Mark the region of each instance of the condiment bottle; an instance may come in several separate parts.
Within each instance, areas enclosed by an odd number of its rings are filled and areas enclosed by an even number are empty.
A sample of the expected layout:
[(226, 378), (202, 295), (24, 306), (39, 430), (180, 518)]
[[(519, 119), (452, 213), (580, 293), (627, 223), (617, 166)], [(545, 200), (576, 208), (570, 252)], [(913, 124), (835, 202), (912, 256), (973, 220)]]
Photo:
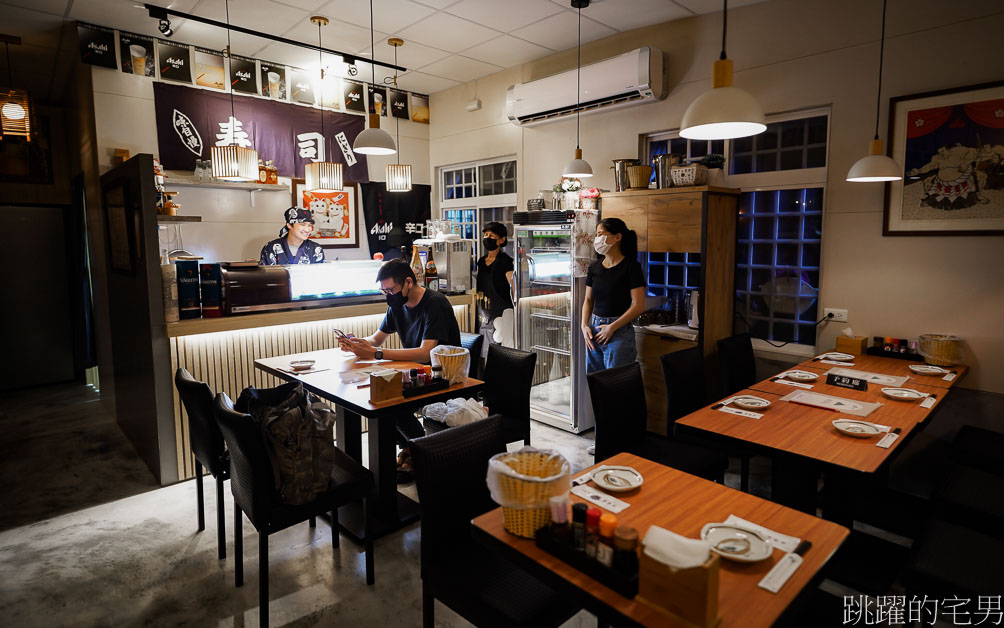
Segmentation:
[(434, 256), (430, 250), (427, 262), (425, 266), (425, 287), (432, 290), (439, 290), (439, 282), (437, 268), (434, 261)]
[(587, 556), (592, 557), (596, 557), (596, 552), (599, 534), (599, 521), (601, 514), (600, 508), (590, 507), (587, 511), (586, 515), (585, 532), (585, 551)]
[(402, 384), (404, 389), (412, 388), (412, 381), (409, 370), (406, 369), (402, 371)]
[(568, 507), (569, 501), (567, 495), (561, 495), (557, 496), (552, 496), (549, 500), (551, 519), (550, 531), (553, 542), (563, 545), (567, 545), (571, 536), (571, 532), (568, 520)]
[(431, 373), (433, 381), (442, 379), (443, 369), (441, 365), (435, 365), (431, 367)]
[(599, 526), (599, 537), (596, 552), (596, 558), (598, 562), (610, 568), (613, 564), (614, 542), (614, 532), (617, 527), (618, 521), (616, 515), (609, 513), (605, 513), (600, 517)]
[(588, 508), (587, 504), (577, 503), (572, 506), (572, 527), (573, 545), (576, 550), (585, 551), (586, 536), (585, 531), (586, 515)]
[(411, 369), (410, 372), (411, 379), (415, 388), (422, 385), (421, 379), (419, 378), (418, 369)]
[(884, 337), (884, 348), (883, 346), (884, 351), (892, 351), (892, 343), (893, 339), (890, 337)]
[(638, 534), (635, 528), (628, 526), (620, 526), (615, 529), (614, 534), (614, 545), (613, 568), (618, 571), (629, 576), (637, 573), (639, 568), (637, 551), (638, 539)]

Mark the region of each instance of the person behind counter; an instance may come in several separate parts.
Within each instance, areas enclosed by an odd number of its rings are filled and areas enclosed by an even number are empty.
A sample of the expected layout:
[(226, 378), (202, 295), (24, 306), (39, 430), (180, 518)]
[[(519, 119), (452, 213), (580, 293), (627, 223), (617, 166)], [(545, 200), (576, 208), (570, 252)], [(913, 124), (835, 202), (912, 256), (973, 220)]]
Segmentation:
[[(484, 228), (482, 244), (485, 253), (477, 262), (478, 320), (481, 326), (479, 331), (486, 336), (483, 356), (487, 355), (488, 344), (495, 342), (495, 331), (503, 322), (502, 317), (505, 310), (514, 308), (512, 296), (512, 280), (514, 268), (513, 258), (502, 249), (507, 243), (507, 229), (504, 224), (497, 222), (489, 222)], [(512, 337), (513, 330), (509, 329), (500, 334), (503, 339)]]
[(325, 259), (323, 248), (315, 242), (308, 239), (314, 228), (314, 220), (312, 212), (306, 209), (295, 207), (290, 207), (283, 212), (286, 224), (280, 231), (278, 238), (270, 241), (262, 248), (260, 256), (259, 265), (281, 265), (323, 263)]
[[(378, 271), (377, 278), (388, 304), (387, 312), (377, 331), (367, 338), (351, 338), (340, 342), (340, 346), (363, 359), (382, 359), (430, 363), (430, 351), (439, 344), (461, 346), (459, 327), (448, 299), (439, 292), (419, 286), (409, 263), (403, 259), (397, 258), (385, 262)], [(414, 415), (407, 414), (398, 418), (399, 444), (403, 447), (398, 459), (398, 481), (402, 483), (412, 481), (412, 468), (407, 440), (424, 436), (424, 429)], [(402, 349), (380, 349), (383, 342), (394, 332), (399, 333)]]

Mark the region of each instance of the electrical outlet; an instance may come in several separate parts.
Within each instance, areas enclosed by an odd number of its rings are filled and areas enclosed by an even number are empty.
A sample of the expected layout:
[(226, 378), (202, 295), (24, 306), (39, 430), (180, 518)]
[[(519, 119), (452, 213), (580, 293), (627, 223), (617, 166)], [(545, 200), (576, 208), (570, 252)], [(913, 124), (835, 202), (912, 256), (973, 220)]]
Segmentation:
[(848, 310), (844, 309), (824, 308), (824, 316), (828, 317), (831, 313), (833, 316), (826, 319), (833, 322), (848, 322)]

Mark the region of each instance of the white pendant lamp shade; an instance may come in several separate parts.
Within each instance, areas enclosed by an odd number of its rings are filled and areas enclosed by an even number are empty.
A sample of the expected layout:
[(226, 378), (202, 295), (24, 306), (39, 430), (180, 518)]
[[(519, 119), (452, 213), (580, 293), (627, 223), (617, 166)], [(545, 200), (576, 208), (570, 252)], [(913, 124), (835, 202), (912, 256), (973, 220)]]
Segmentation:
[(850, 182), (875, 182), (894, 181), (902, 179), (902, 171), (893, 159), (883, 154), (883, 142), (879, 138), (870, 142), (869, 155), (860, 159), (850, 168), (846, 180)]
[(235, 145), (228, 146), (215, 146), (211, 147), (212, 174), (214, 178), (225, 181), (238, 182), (249, 182), (258, 180), (258, 154), (256, 150)]
[(308, 164), (305, 168), (305, 186), (307, 191), (324, 193), (329, 192), (343, 191), (343, 168), (342, 163), (316, 162)]
[(577, 148), (573, 160), (567, 163), (564, 169), (562, 176), (566, 178), (584, 178), (593, 176), (593, 172), (590, 164), (586, 161), (582, 159), (582, 153), (581, 149)]
[(353, 151), (357, 153), (372, 155), (388, 155), (395, 154), (397, 151), (393, 137), (388, 133), (380, 128), (379, 123), (379, 115), (374, 114), (370, 114), (369, 119), (370, 123), (370, 127), (362, 131), (356, 138), (353, 144)]
[(412, 190), (412, 177), (411, 166), (406, 164), (388, 164), (386, 167), (386, 190), (389, 192), (407, 192)]
[(30, 104), (27, 91), (22, 89), (10, 88), (8, 89), (0, 90), (0, 138), (7, 136), (25, 136), (29, 142), (31, 139), (31, 125)]
[(680, 135), (687, 139), (710, 140), (734, 139), (758, 134), (766, 130), (765, 116), (759, 102), (745, 90), (732, 86), (733, 68), (731, 59), (721, 59), (715, 62), (713, 69), (713, 88), (697, 97), (689, 106), (682, 119)]

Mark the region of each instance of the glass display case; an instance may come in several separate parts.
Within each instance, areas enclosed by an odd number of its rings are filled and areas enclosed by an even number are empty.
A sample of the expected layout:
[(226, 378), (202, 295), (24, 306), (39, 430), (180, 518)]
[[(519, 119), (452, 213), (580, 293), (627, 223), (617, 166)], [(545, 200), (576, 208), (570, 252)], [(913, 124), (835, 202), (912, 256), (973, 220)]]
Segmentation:
[(284, 267), (289, 276), (290, 296), (293, 301), (351, 296), (372, 295), (381, 294), (376, 281), (376, 277), (382, 262), (375, 260), (329, 262), (321, 264), (309, 264), (289, 265)]
[(282, 266), (259, 266), (253, 263), (222, 263), (223, 302), (225, 314), (297, 309), (376, 301), (384, 299), (375, 280), (382, 262), (374, 260), (358, 260)]

